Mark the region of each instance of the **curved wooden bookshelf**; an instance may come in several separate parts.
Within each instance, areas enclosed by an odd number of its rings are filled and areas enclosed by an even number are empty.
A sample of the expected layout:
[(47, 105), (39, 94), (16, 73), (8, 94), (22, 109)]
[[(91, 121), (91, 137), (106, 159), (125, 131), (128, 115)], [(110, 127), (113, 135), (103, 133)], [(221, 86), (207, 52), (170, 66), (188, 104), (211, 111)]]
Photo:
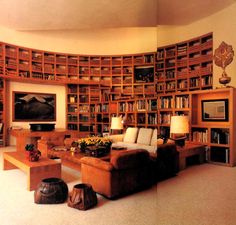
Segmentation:
[[(150, 127), (158, 129), (159, 134), (164, 126), (168, 128), (169, 124), (168, 121), (170, 116), (174, 114), (184, 114), (191, 115), (192, 107), (187, 105), (175, 107), (176, 102), (185, 98), (191, 100), (191, 92), (197, 90), (212, 89), (212, 64), (213, 34), (209, 33), (183, 42), (157, 48), (157, 52), (149, 52), (136, 54), (114, 55), (92, 55), (61, 53), (23, 47), (2, 42), (0, 42), (0, 78), (3, 83), (2, 92), (3, 105), (5, 105), (6, 83), (8, 81), (26, 82), (42, 84), (62, 85), (66, 87), (66, 128), (73, 131), (77, 131), (80, 136), (95, 135), (110, 131), (110, 119), (112, 115), (121, 115), (126, 118), (126, 126)], [(5, 106), (0, 113), (1, 118), (0, 121), (3, 125), (2, 138), (0, 136), (0, 146), (7, 145), (7, 131), (6, 108)], [(168, 95), (172, 100), (171, 106), (167, 108), (161, 106), (161, 101), (168, 101)], [(144, 103), (144, 109), (137, 108), (142, 106)]]

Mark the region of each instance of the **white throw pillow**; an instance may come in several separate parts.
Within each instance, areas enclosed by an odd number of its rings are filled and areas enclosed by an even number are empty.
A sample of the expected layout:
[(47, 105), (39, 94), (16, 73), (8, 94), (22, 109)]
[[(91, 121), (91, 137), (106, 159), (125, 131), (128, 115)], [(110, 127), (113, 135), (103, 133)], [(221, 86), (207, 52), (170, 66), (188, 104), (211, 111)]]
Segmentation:
[(140, 128), (137, 141), (138, 144), (150, 145), (150, 142), (152, 137), (153, 129), (149, 128)]
[(137, 138), (138, 130), (138, 128), (132, 127), (128, 127), (125, 133), (124, 139), (123, 141), (127, 143), (135, 143)]
[[(157, 129), (154, 129), (152, 136), (151, 142), (151, 146), (156, 146), (157, 144)], [(163, 140), (162, 141), (163, 143)]]

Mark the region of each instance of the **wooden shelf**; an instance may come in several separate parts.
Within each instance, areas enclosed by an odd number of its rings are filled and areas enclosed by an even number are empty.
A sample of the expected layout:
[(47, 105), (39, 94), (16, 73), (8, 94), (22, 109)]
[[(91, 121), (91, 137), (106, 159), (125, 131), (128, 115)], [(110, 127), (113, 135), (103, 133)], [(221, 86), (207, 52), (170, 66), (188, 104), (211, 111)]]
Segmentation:
[(156, 65), (157, 83), (159, 83), (157, 87), (158, 93), (166, 93), (172, 91), (187, 91), (207, 89), (212, 89), (212, 82), (213, 54), (212, 55), (213, 48), (213, 34), (209, 33), (184, 42), (179, 43), (171, 45), (160, 47), (157, 49), (156, 60)]

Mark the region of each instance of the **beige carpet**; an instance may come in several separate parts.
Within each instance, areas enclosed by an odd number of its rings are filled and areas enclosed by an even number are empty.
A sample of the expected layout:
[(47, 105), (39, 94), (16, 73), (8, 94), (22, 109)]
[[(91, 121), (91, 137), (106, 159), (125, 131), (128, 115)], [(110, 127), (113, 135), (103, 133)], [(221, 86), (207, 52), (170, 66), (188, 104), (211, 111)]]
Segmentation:
[[(34, 203), (33, 191), (30, 192), (26, 190), (26, 174), (17, 169), (5, 171), (2, 170), (2, 152), (14, 150), (15, 149), (11, 147), (0, 149), (0, 224), (3, 225), (153, 225), (157, 224), (157, 213), (156, 202), (157, 190), (155, 185), (150, 189), (113, 201), (106, 199), (98, 194), (98, 205), (95, 207), (86, 211), (82, 211), (68, 207), (66, 203), (55, 205), (39, 205)], [(69, 190), (72, 190), (74, 184), (80, 183), (80, 173), (66, 167), (62, 167), (62, 179), (68, 184)]]
[(157, 187), (157, 211), (158, 225), (236, 225), (236, 167), (227, 167), (210, 164), (199, 165), (190, 167), (179, 173), (178, 176), (159, 183)]
[[(66, 203), (57, 205), (40, 205), (34, 204), (33, 197), (33, 192), (26, 191), (26, 175), (19, 170), (4, 171), (0, 170), (0, 225), (7, 225), (103, 225), (152, 225), (156, 224), (161, 225), (236, 225), (236, 167), (232, 168), (210, 164), (203, 164), (189, 167), (180, 173), (175, 177), (161, 182), (157, 185), (148, 190), (144, 191), (113, 201), (107, 200), (98, 194), (98, 204), (95, 208), (85, 211), (81, 211), (68, 207)], [(76, 171), (63, 166), (62, 176), (71, 191), (74, 184), (80, 183), (80, 174)], [(0, 149), (1, 152), (7, 149)]]

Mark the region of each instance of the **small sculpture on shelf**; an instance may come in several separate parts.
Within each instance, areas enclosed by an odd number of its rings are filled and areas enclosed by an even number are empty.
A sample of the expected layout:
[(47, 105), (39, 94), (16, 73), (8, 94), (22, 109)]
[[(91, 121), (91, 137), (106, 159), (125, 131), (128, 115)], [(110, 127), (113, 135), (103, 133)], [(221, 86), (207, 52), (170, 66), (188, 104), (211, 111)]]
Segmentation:
[(35, 149), (33, 144), (27, 144), (25, 147), (26, 153), (26, 157), (29, 161), (34, 162), (38, 161), (40, 156), (41, 156), (41, 152), (37, 149)]
[(222, 75), (219, 79), (219, 83), (225, 85), (223, 86), (227, 87), (227, 84), (230, 83), (231, 79), (231, 77), (227, 76), (227, 75), (225, 71), (226, 66), (227, 66), (233, 61), (234, 53), (232, 46), (227, 44), (223, 41), (220, 45), (215, 51), (214, 58), (215, 64), (223, 69), (223, 71)]

